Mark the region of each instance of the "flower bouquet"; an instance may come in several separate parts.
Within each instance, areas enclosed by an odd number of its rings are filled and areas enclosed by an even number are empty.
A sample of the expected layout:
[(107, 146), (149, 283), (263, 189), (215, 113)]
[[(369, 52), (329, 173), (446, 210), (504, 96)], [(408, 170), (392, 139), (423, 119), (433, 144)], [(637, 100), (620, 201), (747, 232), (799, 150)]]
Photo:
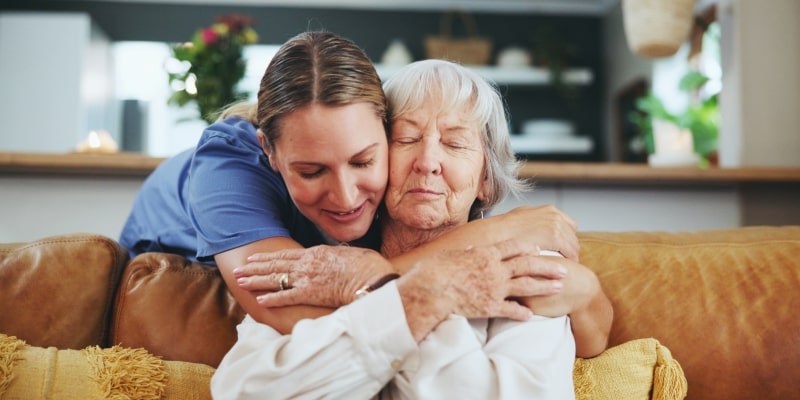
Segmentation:
[(247, 98), (248, 93), (237, 90), (236, 86), (245, 74), (245, 62), (242, 55), (244, 45), (257, 43), (258, 35), (252, 27), (252, 18), (239, 15), (219, 17), (211, 26), (199, 29), (194, 33), (192, 41), (176, 45), (172, 49), (173, 57), (182, 62), (183, 67), (178, 71), (168, 71), (170, 87), (174, 90), (167, 103), (183, 106), (195, 100), (199, 109), (201, 118), (210, 124), (216, 119), (220, 110), (230, 103)]

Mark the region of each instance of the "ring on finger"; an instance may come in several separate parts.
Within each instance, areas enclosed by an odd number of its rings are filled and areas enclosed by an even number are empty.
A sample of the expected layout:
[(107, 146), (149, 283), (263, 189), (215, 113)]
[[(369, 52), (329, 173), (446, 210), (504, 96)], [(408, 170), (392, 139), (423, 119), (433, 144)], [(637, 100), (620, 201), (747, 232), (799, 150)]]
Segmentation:
[(285, 290), (289, 288), (289, 278), (288, 273), (282, 273), (279, 279), (279, 286), (280, 290)]

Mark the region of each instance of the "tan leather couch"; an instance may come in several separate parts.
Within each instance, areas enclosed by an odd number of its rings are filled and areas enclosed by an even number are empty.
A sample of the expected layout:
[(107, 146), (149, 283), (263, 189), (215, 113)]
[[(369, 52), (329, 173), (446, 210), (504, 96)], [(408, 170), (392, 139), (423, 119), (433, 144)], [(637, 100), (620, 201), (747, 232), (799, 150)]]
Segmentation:
[[(674, 233), (652, 232), (581, 232), (581, 261), (597, 273), (616, 310), (610, 346), (641, 338), (655, 338), (668, 347), (685, 372), (689, 399), (800, 399), (800, 319), (794, 311), (800, 310), (800, 226), (783, 227), (756, 227), (714, 231)], [(244, 317), (214, 268), (188, 262), (180, 257), (164, 254), (146, 254), (129, 261), (124, 250), (112, 239), (90, 234), (73, 234), (45, 238), (31, 243), (0, 244), (0, 333), (15, 336), (33, 346), (76, 349), (92, 346), (142, 347), (163, 359), (206, 364), (214, 368), (235, 340), (235, 325)], [(195, 387), (202, 397), (207, 394), (207, 376), (198, 376)]]

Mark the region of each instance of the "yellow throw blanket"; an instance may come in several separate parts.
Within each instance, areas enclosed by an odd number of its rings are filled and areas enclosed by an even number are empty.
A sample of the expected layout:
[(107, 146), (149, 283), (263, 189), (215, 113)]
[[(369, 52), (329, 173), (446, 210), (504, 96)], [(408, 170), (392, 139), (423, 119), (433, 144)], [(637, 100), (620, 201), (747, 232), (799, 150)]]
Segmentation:
[(15, 337), (0, 334), (0, 398), (111, 399), (139, 399), (144, 400), (168, 398), (183, 399), (210, 399), (209, 381), (215, 369), (206, 365), (163, 360), (140, 348), (134, 349), (118, 346), (102, 349), (96, 346), (86, 348), (82, 350), (63, 350), (30, 346)]

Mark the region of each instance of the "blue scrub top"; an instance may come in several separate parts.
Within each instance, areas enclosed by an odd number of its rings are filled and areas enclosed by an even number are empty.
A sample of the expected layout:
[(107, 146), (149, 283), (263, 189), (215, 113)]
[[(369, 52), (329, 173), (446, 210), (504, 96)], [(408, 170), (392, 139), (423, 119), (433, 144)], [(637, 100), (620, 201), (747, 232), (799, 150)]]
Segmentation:
[[(271, 168), (257, 138), (255, 125), (246, 120), (234, 117), (210, 125), (203, 133), (196, 148), (184, 151), (161, 163), (145, 181), (136, 198), (131, 212), (122, 230), (119, 242), (128, 249), (131, 257), (146, 252), (163, 252), (181, 255), (191, 260), (212, 264), (214, 255), (259, 240), (272, 237), (290, 237), (305, 247), (326, 243), (316, 226), (301, 214), (291, 199), (282, 177)], [(379, 249), (379, 230), (375, 222), (365, 237), (355, 245)]]

